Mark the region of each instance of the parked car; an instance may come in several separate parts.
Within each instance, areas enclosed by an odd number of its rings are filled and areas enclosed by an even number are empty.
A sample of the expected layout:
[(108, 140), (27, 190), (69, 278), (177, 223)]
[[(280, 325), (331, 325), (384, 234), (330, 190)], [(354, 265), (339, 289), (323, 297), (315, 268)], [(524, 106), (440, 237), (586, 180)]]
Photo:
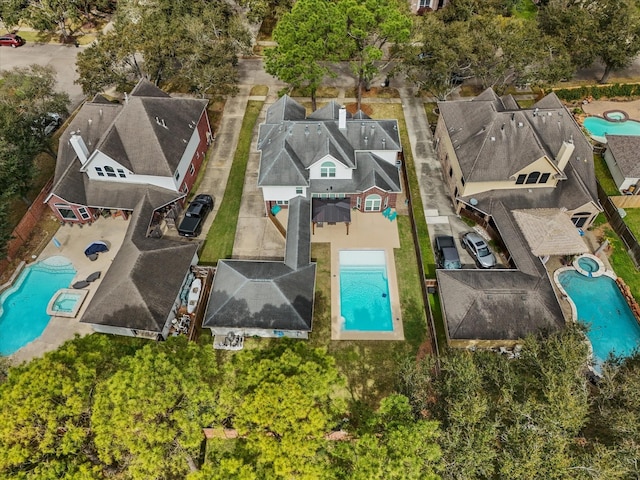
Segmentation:
[(187, 237), (196, 237), (201, 233), (202, 227), (207, 216), (214, 206), (214, 200), (210, 195), (204, 194), (198, 194), (189, 205), (186, 211), (185, 215), (178, 228), (179, 235)]
[(35, 133), (42, 131), (46, 136), (50, 135), (58, 129), (62, 125), (63, 121), (62, 117), (59, 113), (48, 112), (35, 122), (32, 129)]
[(475, 258), (482, 268), (490, 268), (496, 266), (496, 259), (485, 240), (478, 234), (474, 232), (469, 232), (462, 236), (462, 244)]
[(4, 35), (0, 36), (0, 46), (9, 46), (15, 48), (24, 44), (25, 40), (21, 37), (15, 34), (9, 33)]
[(440, 235), (435, 237), (435, 251), (437, 264), (438, 268), (451, 269), (458, 269), (462, 268), (460, 258), (455, 243), (454, 238), (451, 236)]

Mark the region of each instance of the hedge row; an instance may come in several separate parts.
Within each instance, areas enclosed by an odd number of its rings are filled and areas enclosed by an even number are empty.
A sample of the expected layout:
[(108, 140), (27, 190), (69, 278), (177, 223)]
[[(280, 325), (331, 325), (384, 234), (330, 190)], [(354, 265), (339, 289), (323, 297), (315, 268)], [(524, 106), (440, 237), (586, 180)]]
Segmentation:
[(640, 96), (640, 84), (613, 84), (600, 86), (596, 85), (592, 86), (583, 86), (576, 88), (569, 89), (547, 90), (547, 93), (554, 92), (560, 99), (568, 102), (577, 101), (590, 97), (594, 99), (620, 97), (635, 97)]

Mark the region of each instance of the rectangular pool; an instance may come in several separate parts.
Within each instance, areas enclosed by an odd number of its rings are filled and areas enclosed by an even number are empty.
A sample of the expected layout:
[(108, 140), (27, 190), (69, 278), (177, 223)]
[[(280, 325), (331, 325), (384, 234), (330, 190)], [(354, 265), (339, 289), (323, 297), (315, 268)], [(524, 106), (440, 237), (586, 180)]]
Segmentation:
[(387, 332), (393, 331), (393, 320), (391, 308), (385, 252), (374, 250), (340, 250), (339, 255), (340, 299), (340, 311), (343, 331), (364, 331)]

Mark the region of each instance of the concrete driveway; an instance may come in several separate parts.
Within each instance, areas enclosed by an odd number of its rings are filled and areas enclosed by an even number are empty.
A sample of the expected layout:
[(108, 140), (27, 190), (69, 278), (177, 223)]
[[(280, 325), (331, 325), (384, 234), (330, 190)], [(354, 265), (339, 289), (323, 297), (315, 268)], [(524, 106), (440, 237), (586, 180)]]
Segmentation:
[(78, 78), (75, 65), (78, 53), (84, 48), (66, 45), (27, 43), (19, 48), (0, 47), (0, 69), (5, 70), (10, 70), (16, 67), (27, 67), (34, 64), (53, 67), (57, 74), (57, 90), (68, 93), (71, 100), (69, 110), (73, 111), (84, 99), (81, 87), (73, 82)]

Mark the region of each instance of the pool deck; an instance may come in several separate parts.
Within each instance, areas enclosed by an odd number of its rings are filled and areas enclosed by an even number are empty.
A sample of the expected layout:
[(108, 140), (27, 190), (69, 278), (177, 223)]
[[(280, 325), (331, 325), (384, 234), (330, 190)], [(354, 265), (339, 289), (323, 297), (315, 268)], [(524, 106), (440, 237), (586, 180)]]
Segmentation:
[[(54, 237), (60, 244), (59, 249), (52, 242), (47, 245), (35, 261), (39, 261), (52, 256), (60, 255), (69, 258), (77, 272), (70, 284), (83, 280), (92, 273), (101, 271), (101, 278), (91, 283), (85, 288), (88, 292), (83, 304), (75, 318), (53, 316), (40, 337), (25, 346), (10, 356), (11, 362), (16, 365), (41, 356), (45, 353), (56, 349), (65, 342), (72, 339), (77, 335), (83, 336), (94, 332), (90, 326), (79, 322), (97, 288), (122, 244), (129, 222), (119, 218), (100, 218), (90, 226), (85, 226), (81, 228), (77, 226), (61, 226)], [(96, 261), (89, 260), (84, 254), (84, 250), (92, 241), (106, 241), (111, 247), (108, 252), (100, 253)]]
[[(326, 225), (321, 228), (316, 228), (312, 236), (312, 243), (331, 243), (331, 340), (404, 340), (404, 335), (402, 321), (394, 253), (394, 248), (400, 248), (400, 243), (396, 221), (390, 221), (379, 212), (373, 213), (364, 213), (357, 211), (352, 211), (352, 222), (349, 227), (349, 235), (346, 234), (346, 224)], [(385, 252), (387, 267), (389, 289), (393, 319), (393, 331), (389, 332), (361, 331), (342, 331), (341, 326), (339, 287), (339, 250), (381, 250)]]
[(603, 117), (604, 112), (615, 110), (620, 110), (626, 112), (630, 119), (640, 121), (640, 100), (631, 101), (627, 102), (595, 100), (582, 106), (583, 111), (589, 115), (593, 115)]

